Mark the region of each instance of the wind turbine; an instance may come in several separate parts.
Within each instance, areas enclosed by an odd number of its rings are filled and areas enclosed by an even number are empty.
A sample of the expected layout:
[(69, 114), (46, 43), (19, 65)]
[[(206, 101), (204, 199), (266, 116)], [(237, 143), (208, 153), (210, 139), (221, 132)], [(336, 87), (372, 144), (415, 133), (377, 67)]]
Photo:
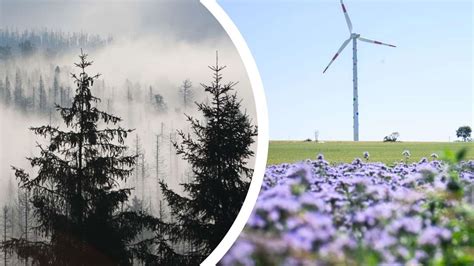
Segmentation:
[(359, 141), (359, 123), (358, 100), (358, 86), (357, 63), (358, 62), (357, 55), (357, 40), (361, 41), (379, 45), (383, 45), (391, 47), (397, 47), (394, 45), (388, 44), (364, 38), (362, 38), (360, 34), (353, 32), (353, 27), (346, 8), (342, 0), (340, 0), (341, 5), (349, 31), (350, 36), (341, 46), (330, 62), (324, 70), (323, 72), (324, 74), (327, 70), (348, 44), (352, 40), (353, 50), (353, 131), (353, 135), (354, 141)]

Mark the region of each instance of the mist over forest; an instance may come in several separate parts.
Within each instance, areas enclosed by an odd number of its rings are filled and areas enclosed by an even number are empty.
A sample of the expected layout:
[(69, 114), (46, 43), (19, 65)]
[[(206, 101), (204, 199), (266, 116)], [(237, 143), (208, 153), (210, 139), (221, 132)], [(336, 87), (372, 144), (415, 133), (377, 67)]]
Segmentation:
[[(0, 31), (0, 56), (3, 62), (0, 67), (0, 88), (4, 90), (1, 121), (3, 129), (1, 133), (2, 150), (1, 159), (1, 188), (3, 192), (14, 180), (10, 165), (27, 167), (27, 161), (23, 159), (35, 150), (34, 143), (41, 140), (32, 135), (28, 128), (32, 126), (51, 122), (55, 126), (58, 115), (54, 107), (55, 103), (63, 106), (69, 104), (74, 91), (74, 85), (70, 75), (75, 72), (73, 63), (82, 49), (89, 54), (94, 63), (91, 67), (91, 73), (101, 73), (100, 79), (93, 85), (92, 92), (101, 99), (100, 107), (123, 118), (125, 126), (135, 129), (134, 135), (127, 140), (129, 146), (139, 150), (144, 157), (144, 171), (138, 171), (141, 178), (150, 179), (151, 175), (156, 173), (156, 156), (157, 138), (161, 151), (160, 176), (167, 179), (173, 188), (186, 178), (186, 164), (176, 156), (170, 141), (176, 140), (176, 129), (187, 130), (188, 124), (185, 120), (184, 113), (197, 117), (195, 102), (205, 102), (208, 96), (204, 92), (200, 84), (210, 80), (212, 74), (207, 67), (215, 62), (215, 47), (224, 47), (218, 50), (220, 63), (226, 65), (225, 80), (239, 82), (236, 88), (249, 114), (255, 117), (252, 93), (241, 64), (234, 66), (233, 62), (238, 62), (237, 54), (222, 39), (218, 45), (193, 44), (185, 42), (172, 43), (152, 37), (135, 40), (114, 41), (111, 37), (103, 38), (98, 35), (45, 31), (28, 31), (20, 32), (7, 29)], [(2, 192), (2, 201), (9, 197)], [(6, 93), (7, 88), (10, 95), (8, 101)], [(154, 187), (145, 185), (149, 191)], [(190, 88), (184, 88), (185, 81)]]
[[(43, 10), (47, 5), (52, 13), (59, 7), (47, 2), (40, 6), (25, 6), (27, 1), (3, 1), (0, 10), (0, 125), (0, 205), (19, 206), (22, 197), (17, 190), (17, 180), (11, 167), (20, 167), (33, 174), (26, 157), (38, 156), (39, 151), (37, 145), (47, 141), (33, 134), (28, 128), (45, 125), (64, 127), (54, 105), (70, 106), (76, 87), (70, 75), (78, 72), (74, 65), (82, 50), (94, 62), (89, 69), (90, 74), (100, 73), (100, 77), (93, 84), (90, 91), (101, 100), (96, 107), (123, 119), (120, 125), (134, 130), (126, 140), (129, 155), (138, 155), (134, 173), (122, 187), (135, 187), (130, 197), (130, 206), (136, 205), (138, 199), (146, 210), (164, 220), (169, 212), (161, 194), (158, 181), (163, 180), (173, 191), (182, 192), (182, 188), (179, 184), (190, 180), (190, 165), (177, 155), (172, 143), (178, 141), (177, 129), (190, 133), (190, 125), (184, 114), (203, 119), (195, 104), (209, 102), (209, 96), (200, 84), (212, 82), (212, 71), (207, 67), (216, 63), (216, 50), (219, 55), (219, 64), (228, 66), (223, 71), (223, 82), (239, 82), (234, 88), (242, 102), (242, 110), (248, 114), (253, 124), (257, 124), (252, 91), (244, 67), (234, 46), (217, 23), (201, 6), (184, 7), (180, 1), (176, 5), (166, 2), (160, 4), (157, 13), (167, 14), (171, 10), (178, 12), (174, 22), (170, 24), (169, 17), (158, 20), (149, 14), (149, 3), (145, 2), (130, 9), (131, 14), (124, 19), (120, 16), (130, 3), (119, 5), (112, 4), (110, 9), (118, 16), (109, 16), (118, 26), (129, 20), (135, 26), (144, 25), (135, 21), (140, 14), (155, 24), (156, 28), (148, 24), (135, 30), (122, 30), (110, 26), (112, 22), (103, 20), (100, 14), (106, 7), (102, 4), (91, 4), (91, 8), (81, 19), (77, 18), (84, 9), (83, 5), (65, 4), (57, 19), (71, 14), (64, 25), (53, 24)], [(197, 11), (198, 22), (190, 26), (193, 30), (189, 32), (188, 15)], [(22, 215), (20, 211), (16, 217), (18, 225), (17, 236), (22, 234)], [(249, 166), (253, 169), (253, 158)], [(82, 11), (73, 15), (78, 9)]]

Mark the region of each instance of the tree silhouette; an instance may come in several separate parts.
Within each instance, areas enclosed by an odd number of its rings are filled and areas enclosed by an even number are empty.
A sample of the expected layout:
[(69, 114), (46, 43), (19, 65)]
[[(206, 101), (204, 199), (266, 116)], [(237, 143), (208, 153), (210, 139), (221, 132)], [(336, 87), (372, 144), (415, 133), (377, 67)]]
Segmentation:
[(168, 107), (165, 101), (164, 100), (163, 96), (160, 94), (155, 94), (154, 96), (154, 100), (153, 105), (155, 110), (159, 113), (165, 113), (168, 109)]
[(189, 106), (193, 103), (194, 93), (192, 89), (192, 83), (190, 79), (185, 79), (182, 84), (179, 91), (180, 94), (183, 99), (183, 106), (185, 110)]
[(40, 112), (42, 112), (46, 113), (48, 109), (47, 106), (47, 99), (46, 92), (44, 86), (44, 82), (42, 77), (40, 74), (39, 85), (39, 108)]
[[(7, 239), (8, 235), (8, 231), (11, 231), (11, 224), (10, 220), (9, 207), (6, 205), (4, 205), (2, 209), (2, 239), (4, 243)], [(6, 266), (8, 261), (8, 257), (7, 250), (4, 250), (3, 253), (3, 261), (5, 266)]]
[(90, 76), (84, 70), (93, 63), (87, 60), (87, 55), (81, 52), (79, 63), (74, 64), (79, 68), (80, 74), (71, 74), (77, 86), (71, 107), (55, 106), (64, 123), (62, 128), (49, 125), (30, 128), (34, 133), (45, 138), (48, 144), (37, 144), (41, 155), (28, 159), (35, 170), (32, 177), (22, 169), (13, 168), (21, 188), (29, 191), (32, 205), (32, 210), (38, 223), (36, 229), (41, 235), (40, 241), (22, 238), (12, 238), (2, 243), (3, 249), (9, 252), (15, 252), (19, 257), (32, 259), (32, 263), (43, 265), (128, 265), (137, 259), (148, 262), (158, 261), (152, 249), (159, 245), (156, 239), (138, 239), (144, 229), (155, 231), (159, 227), (166, 228), (166, 224), (160, 224), (157, 219), (140, 211), (123, 210), (123, 206), (128, 200), (131, 188), (120, 188), (119, 182), (124, 182), (132, 174), (136, 159), (136, 155), (127, 155), (127, 146), (123, 143), (132, 130), (119, 127), (120, 118), (102, 111), (96, 107), (100, 99), (93, 96), (90, 88), (99, 75)]
[(52, 91), (53, 95), (52, 96), (52, 103), (55, 104), (59, 103), (63, 104), (60, 101), (60, 89), (59, 80), (61, 71), (59, 67), (60, 66), (56, 66), (54, 71), (54, 75)]
[(464, 142), (469, 141), (469, 140), (471, 136), (472, 130), (470, 126), (462, 126), (458, 128), (456, 132), (456, 136), (459, 138), (462, 138)]
[(11, 84), (9, 80), (8, 76), (6, 76), (5, 81), (5, 88), (3, 101), (6, 106), (9, 106), (12, 100)]
[(20, 110), (25, 112), (27, 107), (27, 102), (24, 94), (20, 72), (18, 69), (16, 72), (15, 79), (14, 98), (14, 100), (16, 105)]
[(248, 115), (241, 111), (241, 102), (232, 90), (236, 83), (232, 82), (223, 85), (221, 72), (226, 66), (219, 66), (216, 56), (216, 65), (208, 67), (213, 71), (213, 82), (209, 85), (202, 85), (206, 92), (212, 96), (210, 103), (203, 103), (197, 104), (198, 110), (203, 113), (205, 123), (188, 115), (186, 119), (190, 122), (193, 135), (178, 131), (181, 138), (181, 143), (174, 142), (177, 153), (191, 164), (192, 174), (190, 182), (182, 185), (186, 194), (185, 196), (180, 195), (168, 188), (165, 183), (161, 181), (161, 187), (171, 209), (171, 214), (175, 221), (174, 226), (181, 229), (181, 238), (190, 242), (194, 249), (180, 255), (189, 258), (190, 264), (198, 264), (218, 245), (233, 223), (242, 205), (248, 189), (251, 175), (253, 170), (247, 167), (247, 160), (254, 154), (250, 147), (257, 133), (256, 127), (252, 125)]
[(5, 96), (5, 87), (3, 82), (4, 81), (0, 79), (0, 101), (2, 101), (3, 103)]
[(400, 134), (398, 132), (394, 132), (389, 135), (384, 137), (383, 141), (386, 142), (396, 142), (400, 136)]

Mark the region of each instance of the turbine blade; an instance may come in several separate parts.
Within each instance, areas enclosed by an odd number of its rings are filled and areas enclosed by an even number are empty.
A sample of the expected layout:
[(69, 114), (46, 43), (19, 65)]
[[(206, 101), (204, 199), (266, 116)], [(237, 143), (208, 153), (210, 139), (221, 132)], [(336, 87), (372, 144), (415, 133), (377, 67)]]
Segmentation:
[(343, 42), (343, 43), (337, 52), (331, 60), (330, 62), (324, 70), (323, 73), (324, 74), (330, 66), (340, 54), (343, 50), (348, 44), (352, 38), (350, 38)]
[(372, 40), (360, 37), (359, 36), (358, 40), (366, 42), (375, 44), (388, 46), (391, 47), (396, 47), (396, 46), (391, 44), (383, 43), (379, 41)]
[(343, 0), (340, 1), (342, 8), (345, 18), (346, 22), (350, 33), (352, 34), (352, 31), (353, 27), (349, 16), (346, 8), (343, 2)]

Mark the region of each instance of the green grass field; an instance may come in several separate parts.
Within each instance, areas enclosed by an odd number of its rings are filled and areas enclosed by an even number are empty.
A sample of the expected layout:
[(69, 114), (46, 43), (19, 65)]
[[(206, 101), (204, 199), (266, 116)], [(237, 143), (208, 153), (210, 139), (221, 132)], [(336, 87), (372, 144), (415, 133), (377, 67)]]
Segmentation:
[(307, 159), (315, 159), (318, 153), (322, 153), (327, 161), (334, 163), (351, 162), (357, 157), (362, 158), (365, 151), (370, 152), (370, 161), (375, 162), (382, 162), (388, 164), (398, 162), (403, 158), (402, 153), (405, 150), (409, 150), (411, 154), (410, 161), (418, 161), (423, 157), (430, 159), (431, 153), (436, 153), (441, 156), (445, 150), (449, 149), (455, 152), (465, 147), (469, 150), (465, 159), (470, 159), (474, 160), (474, 143), (448, 142), (399, 142), (395, 143), (373, 142), (332, 141), (321, 143), (297, 141), (270, 141), (267, 164), (271, 165), (283, 163), (291, 163), (301, 161)]

